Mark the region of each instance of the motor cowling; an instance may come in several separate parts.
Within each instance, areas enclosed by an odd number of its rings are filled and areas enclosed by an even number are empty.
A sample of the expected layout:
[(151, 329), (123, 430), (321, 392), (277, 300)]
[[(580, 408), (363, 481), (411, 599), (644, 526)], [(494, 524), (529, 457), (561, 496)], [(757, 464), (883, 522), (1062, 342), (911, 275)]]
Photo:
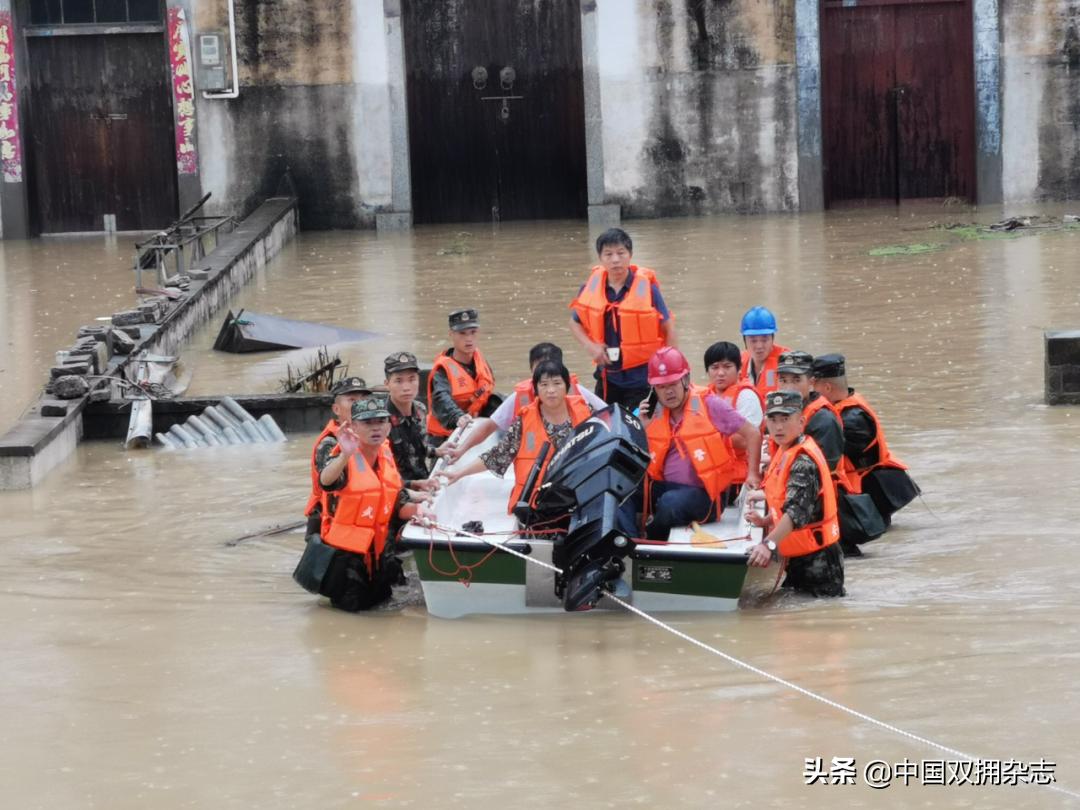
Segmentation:
[(623, 570), (622, 560), (634, 546), (619, 525), (619, 507), (641, 484), (650, 460), (645, 432), (638, 418), (615, 405), (598, 412), (578, 426), (571, 436), (552, 458), (540, 483), (525, 494), (526, 499), (515, 508), (515, 514), (524, 525), (550, 522), (570, 514), (565, 536), (555, 541), (554, 560), (564, 571), (558, 582), (565, 609), (569, 611), (588, 609), (596, 604), (605, 585), (620, 576)]

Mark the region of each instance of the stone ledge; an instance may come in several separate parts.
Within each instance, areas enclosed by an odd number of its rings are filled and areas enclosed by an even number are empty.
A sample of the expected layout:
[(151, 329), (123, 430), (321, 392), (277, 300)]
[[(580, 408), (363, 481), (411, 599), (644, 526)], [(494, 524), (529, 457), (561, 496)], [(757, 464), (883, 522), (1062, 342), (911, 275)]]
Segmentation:
[(79, 418), (87, 403), (86, 399), (66, 401), (67, 413), (63, 416), (46, 416), (41, 413), (41, 407), (44, 402), (53, 402), (51, 398), (33, 405), (12, 428), (0, 437), (0, 457), (10, 456), (25, 457), (37, 455), (57, 436), (61, 434), (72, 422)]
[[(119, 327), (139, 341), (134, 351), (170, 353), (172, 346), (185, 340), (196, 326), (212, 314), (231, 292), (246, 283), (253, 272), (253, 264), (276, 254), (279, 247), (295, 233), (297, 218), (296, 199), (276, 197), (266, 201), (230, 234), (200, 263), (209, 273), (207, 281), (192, 285), (192, 293), (168, 309), (158, 324), (145, 323)], [(54, 397), (44, 395), (24, 413), (18, 422), (0, 438), (0, 490), (31, 488), (73, 452), (83, 434), (83, 416), (93, 389), (106, 386), (105, 380), (91, 385), (91, 394), (80, 399), (67, 400), (68, 410), (65, 416), (48, 416), (42, 413), (43, 403), (54, 401)], [(132, 359), (131, 354), (111, 357), (104, 374), (118, 374)], [(255, 248), (264, 243), (283, 222), (287, 226), (260, 251)], [(47, 410), (55, 413), (60, 409), (49, 406)], [(153, 306), (156, 314), (161, 307)]]

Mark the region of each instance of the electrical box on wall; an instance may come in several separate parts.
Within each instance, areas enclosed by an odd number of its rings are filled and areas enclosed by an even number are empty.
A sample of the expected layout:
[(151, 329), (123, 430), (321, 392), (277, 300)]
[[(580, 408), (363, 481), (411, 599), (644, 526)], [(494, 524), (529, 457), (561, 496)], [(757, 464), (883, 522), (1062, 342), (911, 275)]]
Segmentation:
[(226, 39), (222, 33), (200, 33), (198, 37), (198, 85), (201, 90), (211, 92), (224, 91), (228, 87), (226, 71)]

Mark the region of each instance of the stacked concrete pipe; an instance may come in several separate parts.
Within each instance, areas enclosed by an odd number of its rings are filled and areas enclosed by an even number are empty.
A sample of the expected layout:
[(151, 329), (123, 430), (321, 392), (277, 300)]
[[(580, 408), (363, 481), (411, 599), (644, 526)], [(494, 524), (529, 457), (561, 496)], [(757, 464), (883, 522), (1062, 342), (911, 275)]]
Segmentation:
[(171, 449), (250, 444), (286, 442), (286, 436), (270, 415), (265, 414), (257, 420), (231, 397), (225, 396), (218, 405), (206, 407), (201, 415), (191, 415), (184, 424), (175, 424), (165, 433), (157, 433), (155, 437), (162, 446)]

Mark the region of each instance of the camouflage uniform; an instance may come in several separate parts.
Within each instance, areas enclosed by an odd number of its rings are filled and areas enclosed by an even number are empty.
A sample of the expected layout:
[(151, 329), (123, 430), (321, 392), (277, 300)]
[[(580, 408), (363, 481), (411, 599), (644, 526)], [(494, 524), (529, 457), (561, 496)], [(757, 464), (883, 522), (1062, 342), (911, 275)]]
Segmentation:
[[(812, 554), (789, 558), (787, 562), (787, 575), (782, 586), (816, 596), (845, 596), (843, 556), (839, 543), (834, 543), (829, 546)], [(823, 500), (818, 495), (821, 488), (821, 480), (815, 463), (808, 455), (800, 454), (791, 465), (782, 511), (790, 517), (797, 529), (823, 519)]]
[(412, 416), (403, 416), (393, 402), (389, 400), (388, 407), (390, 414), (391, 428), (389, 438), (394, 457), (405, 486), (408, 487), (412, 482), (427, 479), (434, 462), (434, 449), (428, 444), (426, 431), (427, 409), (422, 402), (416, 401), (412, 402)]

